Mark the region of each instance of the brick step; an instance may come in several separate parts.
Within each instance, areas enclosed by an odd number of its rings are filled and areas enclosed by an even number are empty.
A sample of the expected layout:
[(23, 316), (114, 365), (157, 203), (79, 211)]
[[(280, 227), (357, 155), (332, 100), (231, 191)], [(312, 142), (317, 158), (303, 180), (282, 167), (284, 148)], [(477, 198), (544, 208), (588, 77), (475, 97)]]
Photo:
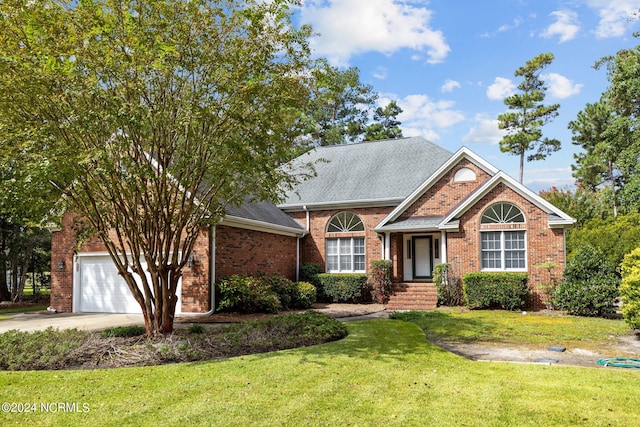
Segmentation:
[(395, 283), (392, 287), (392, 294), (387, 304), (387, 310), (431, 310), (436, 308), (437, 304), (437, 292), (434, 284), (429, 282), (414, 282), (410, 283)]

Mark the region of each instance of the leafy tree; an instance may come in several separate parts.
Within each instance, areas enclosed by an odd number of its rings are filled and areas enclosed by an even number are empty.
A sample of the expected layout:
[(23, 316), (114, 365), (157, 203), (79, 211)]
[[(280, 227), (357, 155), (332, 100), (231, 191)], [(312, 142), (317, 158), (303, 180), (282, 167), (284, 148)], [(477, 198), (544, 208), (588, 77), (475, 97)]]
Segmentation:
[(631, 328), (640, 329), (640, 246), (625, 256), (621, 266), (622, 274), (622, 279), (619, 290), (622, 301), (622, 312), (625, 320)]
[(567, 239), (567, 250), (570, 259), (578, 250), (586, 246), (591, 246), (597, 248), (606, 260), (607, 265), (619, 266), (624, 256), (640, 245), (640, 213), (631, 213), (633, 214), (619, 215), (617, 218), (611, 217), (604, 219), (597, 218), (585, 223), (583, 227), (572, 230)]
[(357, 67), (353, 67), (343, 70), (331, 66), (325, 61), (319, 61), (318, 65), (313, 70), (313, 80), (312, 99), (304, 117), (305, 129), (314, 144), (323, 146), (341, 144), (360, 140), (365, 133), (370, 111), (378, 97), (371, 85), (367, 85), (360, 82), (360, 73)]
[(176, 289), (200, 230), (219, 221), (227, 204), (239, 204), (248, 196), (258, 199), (275, 199), (298, 178), (281, 165), (297, 152), (299, 114), (307, 104), (308, 28), (293, 29), (287, 0), (155, 1), (86, 0), (81, 2), (56, 0), (11, 0), (0, 5), (0, 142), (10, 146), (20, 146), (26, 164), (55, 165), (58, 172), (44, 174), (64, 196), (68, 209), (78, 215), (83, 232), (100, 238), (142, 310), (148, 335), (172, 332), (177, 299)]
[[(606, 218), (605, 208), (608, 198), (608, 193), (601, 191), (593, 191), (581, 185), (574, 189), (559, 189), (555, 186), (548, 190), (540, 191), (539, 195), (546, 200), (572, 217), (576, 219), (575, 227), (579, 228), (589, 221), (595, 218)], [(574, 228), (567, 231), (570, 233)]]
[(402, 131), (400, 127), (401, 122), (396, 117), (404, 111), (399, 107), (395, 101), (391, 101), (384, 108), (379, 107), (375, 110), (373, 118), (374, 122), (370, 124), (366, 127), (365, 140), (370, 141), (402, 138)]
[(603, 134), (604, 140), (600, 155), (605, 156), (612, 164), (612, 168), (609, 174), (615, 184), (616, 202), (625, 212), (640, 212), (640, 164), (638, 160), (640, 156), (640, 138), (638, 122), (640, 118), (640, 99), (637, 92), (640, 88), (640, 78), (638, 73), (640, 69), (640, 45), (632, 49), (625, 49), (618, 51), (616, 55), (603, 58), (594, 66), (598, 68), (606, 64), (610, 85), (603, 97), (611, 110), (613, 119)]
[(535, 153), (527, 156), (526, 161), (543, 160), (552, 153), (559, 150), (561, 145), (560, 141), (556, 139), (543, 138), (542, 127), (558, 115), (559, 104), (547, 105), (543, 104), (547, 89), (544, 85), (544, 81), (540, 79), (540, 73), (555, 59), (551, 53), (537, 55), (514, 73), (516, 77), (522, 77), (523, 81), (517, 86), (521, 92), (505, 98), (504, 103), (509, 107), (509, 111), (498, 116), (499, 128), (507, 130), (507, 134), (500, 142), (500, 151), (519, 156), (520, 160), (519, 182), (523, 183), (523, 177), (525, 154), (530, 151), (536, 149)]

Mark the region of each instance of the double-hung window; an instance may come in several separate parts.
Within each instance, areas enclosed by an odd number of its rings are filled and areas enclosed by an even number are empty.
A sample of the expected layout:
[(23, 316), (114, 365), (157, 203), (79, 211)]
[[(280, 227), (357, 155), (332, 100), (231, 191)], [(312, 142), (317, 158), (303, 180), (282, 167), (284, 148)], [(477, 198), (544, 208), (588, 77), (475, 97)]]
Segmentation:
[[(365, 256), (365, 248), (364, 225), (361, 219), (354, 213), (345, 211), (334, 215), (327, 224), (326, 251), (326, 272), (364, 272), (366, 269)], [(348, 237), (343, 234), (348, 232)]]
[(526, 232), (518, 224), (524, 224), (525, 220), (522, 211), (511, 203), (502, 202), (492, 205), (486, 209), (481, 218), (482, 229), (481, 234), (481, 270), (523, 270), (527, 269), (526, 256)]
[(524, 230), (516, 231), (483, 231), (481, 234), (481, 257), (483, 270), (521, 270), (526, 269), (526, 235)]
[(326, 263), (328, 272), (361, 272), (365, 271), (365, 241), (364, 237), (352, 237), (350, 238), (334, 238), (326, 239)]

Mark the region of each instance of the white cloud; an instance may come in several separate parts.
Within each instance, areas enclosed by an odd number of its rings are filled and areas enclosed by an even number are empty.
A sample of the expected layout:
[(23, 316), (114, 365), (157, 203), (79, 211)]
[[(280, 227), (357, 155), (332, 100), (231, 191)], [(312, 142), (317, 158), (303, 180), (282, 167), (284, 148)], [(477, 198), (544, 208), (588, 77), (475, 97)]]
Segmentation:
[(526, 186), (535, 191), (538, 191), (548, 189), (554, 186), (560, 188), (565, 188), (575, 185), (575, 178), (572, 177), (572, 172), (570, 167), (564, 167), (562, 168), (535, 168), (529, 169), (525, 168), (524, 174), (525, 178), (524, 182)]
[(561, 99), (567, 98), (573, 95), (579, 94), (583, 86), (584, 85), (574, 83), (565, 76), (555, 73), (542, 74), (541, 77), (544, 81), (548, 89), (550, 95), (556, 98)]
[(503, 100), (507, 97), (515, 93), (516, 85), (509, 79), (501, 77), (496, 77), (494, 83), (489, 86), (486, 93), (488, 98), (491, 100)]
[(522, 22), (522, 18), (515, 18), (512, 24), (505, 24), (501, 26), (498, 28), (498, 32), (503, 32), (519, 27)]
[(386, 67), (379, 66), (376, 69), (373, 73), (373, 77), (380, 80), (383, 80), (387, 78), (387, 71), (388, 71)]
[(578, 15), (576, 12), (569, 10), (559, 10), (551, 13), (550, 16), (554, 17), (557, 20), (547, 28), (540, 36), (544, 38), (551, 38), (555, 36), (559, 36), (559, 42), (561, 43), (574, 39), (580, 28), (581, 27), (577, 24), (578, 20)]
[(442, 31), (431, 29), (430, 24), (432, 13), (428, 8), (417, 6), (424, 2), (384, 0), (305, 0), (302, 5), (301, 14), (302, 22), (311, 24), (314, 32), (321, 34), (311, 40), (315, 53), (320, 56), (327, 57), (333, 65), (346, 65), (351, 56), (361, 53), (377, 51), (389, 55), (400, 49), (406, 48), (426, 53), (429, 63), (441, 63), (450, 51)]
[(441, 92), (446, 93), (452, 92), (454, 89), (462, 87), (461, 86), (461, 84), (457, 81), (449, 79), (447, 79), (441, 87)]
[(587, 3), (590, 8), (597, 10), (600, 20), (597, 28), (595, 31), (597, 37), (602, 38), (617, 37), (625, 35), (631, 25), (630, 19), (640, 8), (640, 0), (588, 0)]
[(402, 122), (401, 126), (404, 136), (422, 136), (432, 141), (440, 140), (439, 131), (445, 131), (459, 123), (465, 120), (464, 114), (454, 109), (455, 105), (454, 101), (442, 100), (434, 100), (425, 95), (416, 94), (400, 98), (394, 95), (385, 95), (380, 97), (378, 101), (378, 105), (387, 105), (389, 101), (395, 100), (403, 111), (397, 118)]
[(497, 119), (492, 119), (482, 114), (478, 114), (474, 120), (476, 126), (472, 127), (468, 133), (462, 138), (463, 143), (467, 144), (480, 143), (489, 143), (495, 145), (499, 144), (500, 140), (507, 134), (506, 130), (499, 129), (498, 124), (499, 123)]

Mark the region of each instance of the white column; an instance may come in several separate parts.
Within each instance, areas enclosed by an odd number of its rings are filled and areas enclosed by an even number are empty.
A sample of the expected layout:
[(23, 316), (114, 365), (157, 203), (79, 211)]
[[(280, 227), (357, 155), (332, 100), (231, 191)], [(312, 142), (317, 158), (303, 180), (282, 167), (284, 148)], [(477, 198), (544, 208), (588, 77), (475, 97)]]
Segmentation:
[(440, 244), (441, 246), (440, 250), (441, 254), (441, 263), (447, 263), (447, 250), (446, 231), (442, 230), (441, 233), (441, 240)]
[(386, 260), (390, 260), (390, 232), (385, 232), (384, 235), (384, 248), (383, 259)]

